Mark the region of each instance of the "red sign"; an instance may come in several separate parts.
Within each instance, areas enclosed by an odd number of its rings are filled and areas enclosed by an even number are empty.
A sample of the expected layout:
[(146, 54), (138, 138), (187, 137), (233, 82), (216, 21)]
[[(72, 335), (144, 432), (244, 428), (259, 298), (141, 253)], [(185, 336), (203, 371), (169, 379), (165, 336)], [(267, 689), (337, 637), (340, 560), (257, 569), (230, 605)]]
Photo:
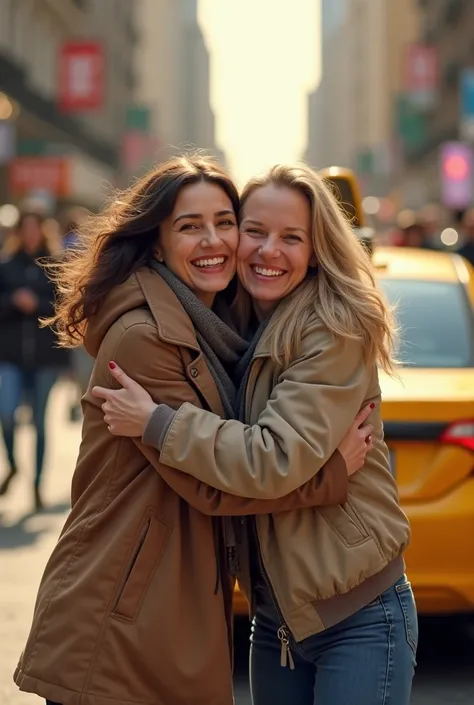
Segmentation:
[(405, 88), (408, 92), (419, 90), (433, 90), (437, 87), (438, 79), (438, 61), (436, 48), (430, 45), (416, 44), (408, 47), (406, 52), (405, 73)]
[(58, 103), (62, 112), (81, 112), (100, 109), (104, 104), (105, 82), (105, 59), (102, 45), (96, 42), (86, 41), (72, 41), (64, 44), (60, 49), (59, 66), (59, 90)]
[(9, 187), (12, 195), (19, 196), (38, 190), (46, 191), (57, 197), (69, 195), (70, 190), (69, 167), (68, 160), (62, 157), (19, 157), (12, 160), (9, 165)]

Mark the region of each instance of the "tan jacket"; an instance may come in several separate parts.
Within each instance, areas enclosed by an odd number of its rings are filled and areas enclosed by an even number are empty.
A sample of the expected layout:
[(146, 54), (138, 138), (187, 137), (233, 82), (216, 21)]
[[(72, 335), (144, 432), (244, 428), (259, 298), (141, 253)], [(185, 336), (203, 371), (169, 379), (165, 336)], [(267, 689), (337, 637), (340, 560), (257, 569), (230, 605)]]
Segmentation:
[[(174, 417), (162, 443), (161, 461), (222, 490), (259, 498), (282, 496), (303, 484), (323, 467), (363, 404), (381, 399), (377, 369), (364, 364), (362, 348), (358, 341), (333, 337), (316, 314), (305, 332), (300, 356), (286, 370), (278, 371), (271, 359), (268, 336), (264, 337), (257, 349), (251, 368), (246, 395), (246, 425), (234, 420), (225, 420), (188, 404), (183, 405)], [(256, 523), (263, 564), (281, 612), (282, 624), (286, 624), (298, 641), (338, 622), (373, 600), (404, 573), (402, 553), (408, 544), (410, 533), (408, 521), (399, 505), (397, 489), (389, 468), (389, 458), (383, 435), (380, 407), (378, 402), (368, 421), (374, 425), (374, 448), (367, 455), (364, 468), (350, 477), (347, 501), (331, 507), (310, 508), (258, 517)], [(250, 598), (251, 592), (246, 557), (239, 581)]]
[(136, 440), (111, 436), (104, 422), (100, 402), (90, 394), (91, 385), (114, 386), (107, 365), (111, 358), (149, 390), (154, 398), (177, 408), (184, 402), (203, 404), (218, 415), (223, 413), (219, 394), (198, 346), (191, 322), (175, 297), (157, 273), (144, 269), (113, 292), (89, 327), (86, 342), (88, 351), (97, 358), (89, 389), (83, 400), (84, 419), (83, 436), (72, 484), (72, 509), (47, 565), (39, 589), (30, 635), (14, 676), (19, 688), (65, 705), (232, 705), (231, 665), (231, 586), (223, 567), (218, 581), (216, 554), (224, 561), (221, 521), (209, 515), (258, 513), (344, 500), (347, 490), (346, 469), (337, 452), (323, 473), (291, 496), (271, 502), (236, 497), (211, 488), (191, 477), (161, 465), (158, 452)]

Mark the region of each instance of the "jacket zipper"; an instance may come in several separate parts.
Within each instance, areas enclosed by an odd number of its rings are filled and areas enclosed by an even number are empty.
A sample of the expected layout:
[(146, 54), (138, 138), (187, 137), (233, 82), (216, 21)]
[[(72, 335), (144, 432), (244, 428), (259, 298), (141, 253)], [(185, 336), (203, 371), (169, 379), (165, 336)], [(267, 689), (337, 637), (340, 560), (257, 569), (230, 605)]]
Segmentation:
[[(268, 575), (263, 564), (257, 530), (255, 517), (251, 517), (252, 531), (261, 575), (269, 592), (275, 610), (280, 620), (280, 625), (276, 633), (281, 645), (281, 652), (280, 663), (282, 667), (286, 667), (289, 663), (290, 670), (294, 670), (295, 666), (289, 643), (290, 630), (285, 622)], [(251, 388), (252, 376), (256, 374), (256, 363), (258, 358), (254, 358), (252, 362), (247, 383), (247, 391)], [(248, 419), (250, 416), (250, 410), (251, 400), (250, 395), (246, 394), (246, 414)]]
[(281, 650), (280, 665), (285, 668), (289, 664), (290, 670), (294, 670), (295, 666), (289, 643), (290, 631), (285, 621), (279, 606), (270, 580), (263, 564), (260, 547), (259, 543), (255, 517), (251, 517), (253, 535), (256, 548), (259, 566), (261, 574), (269, 593), (274, 607), (280, 620), (280, 625), (276, 633), (281, 645)]

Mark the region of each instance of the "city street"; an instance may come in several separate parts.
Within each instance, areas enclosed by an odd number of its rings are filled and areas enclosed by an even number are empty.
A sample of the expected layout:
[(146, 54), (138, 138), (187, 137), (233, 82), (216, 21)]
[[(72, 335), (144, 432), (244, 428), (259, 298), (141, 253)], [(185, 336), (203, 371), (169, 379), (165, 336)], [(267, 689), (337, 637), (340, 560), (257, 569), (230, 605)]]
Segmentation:
[[(31, 475), (32, 437), (28, 426), (22, 427), (18, 445), (20, 452), (22, 475), (13, 486), (9, 496), (0, 500), (0, 559), (1, 571), (0, 596), (0, 705), (27, 705), (38, 701), (32, 696), (19, 693), (12, 681), (11, 675), (28, 631), (35, 593), (42, 570), (66, 515), (70, 482), (80, 435), (80, 425), (68, 422), (68, 404), (71, 397), (69, 387), (63, 385), (54, 390), (49, 417), (49, 426), (53, 431), (49, 449), (46, 473), (45, 500), (48, 508), (40, 515), (30, 515), (31, 495), (29, 479)], [(460, 705), (474, 702), (474, 641), (454, 625), (438, 621), (422, 622), (419, 664), (413, 700), (414, 705)], [(236, 705), (250, 704), (247, 675), (246, 625), (239, 625), (237, 632)]]

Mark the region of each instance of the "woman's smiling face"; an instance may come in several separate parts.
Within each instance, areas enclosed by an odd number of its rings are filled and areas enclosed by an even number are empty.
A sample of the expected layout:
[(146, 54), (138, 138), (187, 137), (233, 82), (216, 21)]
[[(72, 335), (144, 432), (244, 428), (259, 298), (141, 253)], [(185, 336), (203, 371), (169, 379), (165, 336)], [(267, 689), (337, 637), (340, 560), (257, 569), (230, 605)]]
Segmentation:
[(311, 209), (307, 198), (297, 189), (269, 184), (257, 188), (250, 194), (243, 206), (238, 253), (237, 270), (241, 282), (252, 298), (257, 315), (261, 320), (273, 310), (281, 300), (293, 291), (304, 279), (311, 264), (315, 264), (311, 236)]
[(222, 188), (215, 184), (202, 181), (182, 187), (172, 213), (161, 225), (156, 256), (193, 291), (206, 305), (211, 306), (217, 292), (221, 291), (227, 287), (235, 272), (235, 264), (239, 235), (236, 216), (230, 199)]

